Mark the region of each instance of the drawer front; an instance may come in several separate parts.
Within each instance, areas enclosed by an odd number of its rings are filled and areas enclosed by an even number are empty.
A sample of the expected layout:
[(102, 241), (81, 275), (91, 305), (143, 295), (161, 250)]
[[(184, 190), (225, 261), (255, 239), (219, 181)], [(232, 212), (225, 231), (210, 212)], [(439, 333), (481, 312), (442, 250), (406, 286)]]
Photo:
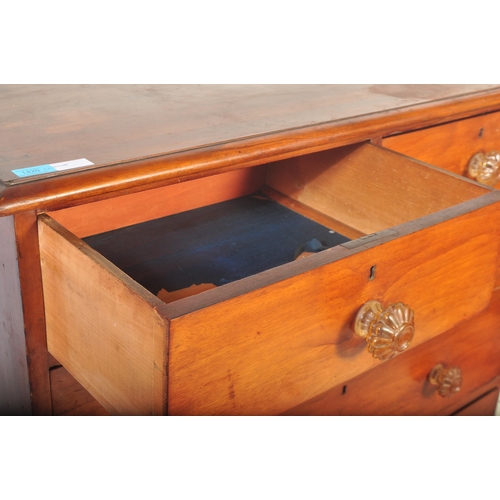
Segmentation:
[[(500, 320), (500, 294), (497, 292), (487, 310), (479, 316), (463, 323), (453, 329), (394, 359), (285, 412), (290, 415), (433, 415), (457, 413), (462, 414), (493, 414), (496, 402), (490, 401), (496, 397), (490, 395), (485, 400), (481, 397), (488, 388), (478, 393), (478, 389), (500, 376), (500, 336), (497, 331)], [(448, 367), (458, 367), (462, 372), (462, 382), (460, 391), (447, 397), (440, 396), (436, 386), (429, 383), (429, 375), (434, 366), (439, 364)], [(477, 403), (477, 407), (463, 408), (472, 401)]]
[(500, 390), (496, 387), (457, 412), (453, 415), (460, 416), (491, 416), (495, 415), (496, 408)]
[[(385, 243), (277, 283), (172, 319), (170, 329), (169, 374), (169, 412), (176, 415), (193, 414), (278, 414), (380, 364), (367, 353), (364, 341), (353, 334), (352, 325), (358, 309), (368, 300), (376, 299), (385, 304), (403, 301), (415, 311), (416, 331), (412, 346), (421, 344), (485, 308), (490, 299), (497, 256), (497, 248), (491, 223), (483, 222), (479, 211)], [(370, 269), (376, 265), (375, 279), (370, 280)], [(390, 367), (394, 359), (383, 363)]]
[(467, 176), (468, 163), (475, 153), (482, 152), (496, 151), (500, 150), (500, 113), (499, 112), (454, 122), (417, 131), (385, 138), (382, 142), (383, 146), (393, 150), (460, 175)]

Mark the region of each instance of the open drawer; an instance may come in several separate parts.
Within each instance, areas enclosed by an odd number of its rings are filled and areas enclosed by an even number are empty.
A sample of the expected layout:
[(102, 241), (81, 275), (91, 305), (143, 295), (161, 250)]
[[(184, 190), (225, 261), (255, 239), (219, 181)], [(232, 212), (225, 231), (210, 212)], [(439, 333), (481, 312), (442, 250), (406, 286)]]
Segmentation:
[[(39, 236), (49, 352), (112, 414), (280, 414), (383, 362), (370, 356), (366, 341), (352, 331), (358, 309), (373, 299), (385, 305), (403, 302), (413, 310), (415, 331), (409, 350), (483, 310), (488, 305), (493, 287), (499, 245), (497, 223), (499, 193), (439, 168), (431, 167), (377, 146), (365, 144), (321, 152), (169, 186), (39, 216)], [(209, 279), (213, 281), (199, 293), (165, 302), (162, 289), (180, 287), (189, 292)], [(320, 252), (300, 254), (312, 240), (321, 243)], [(187, 283), (175, 277), (179, 268), (193, 280)], [(199, 253), (200, 247), (209, 248), (209, 253)], [(206, 270), (216, 267), (216, 277)]]

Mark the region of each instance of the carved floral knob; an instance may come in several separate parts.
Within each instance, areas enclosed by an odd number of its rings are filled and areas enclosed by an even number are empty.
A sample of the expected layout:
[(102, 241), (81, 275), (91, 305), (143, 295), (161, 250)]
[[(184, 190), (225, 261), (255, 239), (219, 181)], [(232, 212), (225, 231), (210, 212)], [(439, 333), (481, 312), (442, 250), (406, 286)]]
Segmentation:
[(460, 369), (456, 367), (445, 368), (442, 364), (437, 364), (431, 371), (429, 375), (429, 381), (432, 385), (436, 385), (439, 394), (443, 397), (448, 397), (460, 391), (462, 380), (462, 373)]
[(401, 302), (389, 305), (385, 310), (381, 303), (375, 300), (371, 300), (362, 306), (358, 312), (354, 324), (354, 329), (355, 333), (366, 340), (368, 350), (376, 359), (385, 360), (391, 359), (406, 349), (409, 345), (414, 335), (414, 312), (406, 305)]
[(472, 178), (483, 184), (490, 186), (494, 186), (498, 181), (500, 177), (500, 152), (496, 151), (490, 151), (492, 152), (485, 153), (479, 152), (474, 155), (469, 162), (468, 167), (468, 175)]

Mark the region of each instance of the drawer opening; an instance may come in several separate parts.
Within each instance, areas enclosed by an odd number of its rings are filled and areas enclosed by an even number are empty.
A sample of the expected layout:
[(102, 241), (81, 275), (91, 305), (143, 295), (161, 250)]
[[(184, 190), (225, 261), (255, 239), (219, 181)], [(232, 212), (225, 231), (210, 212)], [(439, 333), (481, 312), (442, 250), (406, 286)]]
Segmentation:
[[(363, 236), (381, 231), (452, 206), (485, 193), (488, 189), (380, 147), (364, 144), (329, 150), (169, 186), (155, 190), (55, 212), (49, 214), (150, 292), (168, 302), (249, 277)], [(134, 225), (138, 212), (142, 218)]]

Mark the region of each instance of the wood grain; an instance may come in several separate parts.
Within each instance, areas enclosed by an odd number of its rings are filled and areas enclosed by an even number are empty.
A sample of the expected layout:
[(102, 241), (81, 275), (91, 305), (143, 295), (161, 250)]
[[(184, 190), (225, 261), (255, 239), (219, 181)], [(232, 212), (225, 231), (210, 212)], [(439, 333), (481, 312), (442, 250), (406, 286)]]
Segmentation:
[[(386, 138), (382, 142), (383, 146), (463, 176), (467, 176), (467, 170), (468, 164), (473, 155), (478, 152), (488, 152), (500, 149), (500, 113), (497, 112), (470, 118)], [(499, 273), (496, 280), (496, 286), (500, 286), (500, 261), (498, 262)]]
[(488, 93), (496, 89), (494, 85), (141, 85), (3, 85), (0, 89), (0, 110), (4, 124), (0, 140), (0, 179), (17, 179), (9, 170), (85, 157), (97, 165), (101, 165), (142, 158), (243, 138), (348, 118), (354, 115), (368, 115), (418, 105), (469, 97), (471, 93)]
[(156, 310), (162, 302), (138, 285), (57, 223), (46, 216), (41, 216), (39, 224), (40, 236), (40, 249), (47, 324), (47, 339), (49, 350), (78, 381), (90, 393), (112, 414), (137, 415), (166, 413), (166, 386), (166, 356), (168, 324)]
[[(436, 337), (415, 348), (324, 393), (284, 413), (290, 415), (426, 415), (451, 414), (482, 395), (487, 391), (477, 394), (478, 389), (500, 375), (500, 337), (497, 333), (500, 316), (500, 295), (497, 291), (493, 296), (491, 303), (483, 313), (459, 324), (445, 334)], [(440, 363), (461, 368), (463, 375), (463, 382), (460, 392), (448, 398), (441, 397), (427, 379), (432, 368)], [(482, 413), (485, 407), (481, 406), (477, 410)]]
[[(359, 242), (350, 255), (325, 265), (223, 301), (189, 313), (182, 303), (192, 303), (192, 297), (164, 307), (164, 314), (178, 313), (179, 317), (171, 317), (169, 367), (169, 413), (174, 414), (274, 414), (284, 412), (377, 365), (365, 351), (363, 341), (352, 334), (351, 325), (358, 308), (369, 299), (378, 299), (384, 304), (401, 301), (415, 309), (417, 333), (412, 346), (417, 346), (479, 312), (488, 305), (493, 287), (494, 271), (498, 254), (498, 233), (495, 219), (499, 208), (496, 203), (465, 214), (379, 244), (376, 239), (366, 246)], [(370, 280), (370, 268), (376, 265), (376, 279)], [(207, 297), (219, 290), (210, 290), (201, 294)]]
[[(275, 124), (268, 127), (257, 127), (255, 135), (242, 136), (237, 132), (238, 123), (230, 113), (224, 125), (232, 131), (225, 140), (215, 143), (210, 140), (203, 144), (193, 142), (192, 137), (185, 144), (186, 149), (158, 151), (156, 156), (149, 148), (147, 157), (129, 156), (121, 147), (112, 152), (118, 158), (98, 168), (38, 179), (30, 179), (19, 184), (0, 185), (0, 216), (32, 209), (49, 211), (108, 198), (121, 194), (127, 194), (225, 171), (238, 169), (363, 141), (496, 110), (500, 107), (500, 93), (494, 87), (474, 93), (477, 87), (463, 87), (461, 94), (458, 87), (448, 87), (446, 92), (440, 95), (439, 86), (435, 88), (434, 99), (430, 93), (424, 100), (421, 95), (412, 103), (408, 98), (417, 88), (397, 86), (396, 107), (388, 106), (385, 98), (391, 94), (391, 88), (355, 88), (346, 94), (336, 92), (334, 85), (327, 94), (330, 106), (335, 110), (344, 110), (343, 116), (320, 122), (313, 115), (304, 123), (304, 116), (313, 108), (322, 114), (325, 108), (321, 98), (316, 99), (312, 108), (310, 100), (305, 100), (300, 104), (292, 99), (279, 99), (278, 109), (266, 108), (265, 102), (259, 101), (259, 112), (268, 109), (267, 119)], [(160, 137), (164, 140), (169, 133), (182, 137), (184, 127), (190, 120), (195, 128), (203, 127), (207, 130), (206, 122), (189, 114), (176, 113), (168, 115), (175, 130), (161, 129)], [(63, 126), (57, 144), (64, 144), (63, 136), (70, 141), (81, 135)], [(29, 121), (20, 121), (15, 140), (32, 136), (19, 131), (31, 126)], [(283, 117), (291, 112), (297, 127), (283, 127)], [(85, 124), (84, 120), (78, 124), (79, 130), (96, 132), (95, 122)], [(357, 104), (371, 100), (379, 111), (368, 112)], [(96, 139), (106, 151), (110, 146), (104, 134)], [(267, 102), (271, 102), (277, 96), (273, 95)], [(74, 150), (71, 154), (80, 157)], [(143, 133), (139, 129), (138, 138)], [(55, 162), (52, 158), (46, 163)]]
[(383, 146), (428, 163), (445, 169), (458, 174), (466, 176), (468, 163), (474, 154), (481, 151), (486, 152), (500, 149), (500, 113), (493, 113), (461, 120), (408, 133), (385, 138), (382, 143)]
[(488, 192), (489, 188), (485, 188), (456, 176), (451, 175), (380, 147), (368, 144), (351, 146), (290, 159), (268, 165), (266, 185), (309, 207), (365, 234), (377, 232), (432, 213)]
[(178, 213), (250, 194), (258, 190), (263, 185), (265, 172), (263, 167), (239, 170), (194, 180), (189, 182), (179, 183), (159, 188), (100, 201), (49, 213), (51, 217), (80, 238)]
[(280, 192), (266, 185), (262, 187), (262, 192), (270, 198), (298, 213), (343, 235), (351, 239), (356, 239), (363, 236), (366, 236), (366, 233), (347, 225), (330, 216)]
[(53, 412), (54, 416), (105, 416), (109, 415), (105, 408), (96, 401), (94, 397), (79, 384), (67, 371), (64, 367), (60, 366), (50, 371), (50, 376), (52, 392)]
[[(498, 251), (497, 208), (492, 205), (455, 204), (482, 194), (456, 185), (447, 193), (425, 179), (424, 169), (418, 169), (408, 186), (411, 199), (376, 177), (376, 171), (388, 172), (381, 153), (367, 189), (371, 197), (392, 206), (386, 219), (366, 205), (365, 212), (384, 228), (421, 216), (382, 235), (370, 236), (322, 256), (310, 256), (302, 261), (167, 305), (160, 302), (54, 222), (42, 218), (40, 225), (49, 343), (68, 368), (113, 413), (165, 413), (167, 395), (174, 402), (171, 413), (279, 413), (315, 397), (374, 365), (347, 327), (355, 311), (354, 302), (374, 298), (412, 301), (418, 310), (420, 334), (414, 347), (481, 310), (488, 302)], [(23, 106), (16, 110), (10, 97), (1, 100), (8, 109), (0, 140), (7, 142), (1, 158), (4, 182), (0, 184), (0, 215), (15, 214), (28, 347), (33, 364), (30, 369), (34, 401), (47, 401), (46, 351), (44, 345), (43, 310), (35, 217), (35, 211), (60, 210), (96, 201), (93, 217), (122, 205), (103, 201), (119, 196), (131, 201), (114, 223), (122, 225), (135, 217), (136, 207), (147, 204), (149, 192), (154, 205), (160, 204), (163, 187), (354, 144), (500, 110), (500, 91), (492, 87), (366, 86), (339, 93), (314, 90), (311, 99), (302, 99), (313, 87), (300, 89), (294, 98), (253, 89), (244, 99), (228, 99), (226, 91), (218, 89), (218, 99), (203, 99), (203, 88), (181, 88), (168, 103), (173, 113), (167, 113), (154, 88), (142, 89), (139, 101), (116, 90), (110, 101), (100, 98), (89, 106), (87, 87), (78, 87), (82, 100), (70, 98), (67, 90), (58, 95), (43, 88), (25, 92)], [(16, 162), (47, 163), (85, 156), (82, 145), (95, 154), (96, 168), (40, 178), (15, 179), (10, 170)], [(374, 230), (358, 212), (342, 222), (365, 234)], [(328, 204), (300, 194), (295, 201), (320, 214)], [(174, 324), (170, 353), (176, 363), (166, 384), (169, 317)], [(400, 207), (413, 204), (413, 197), (429, 196), (432, 206)], [(68, 157), (55, 159), (53, 153), (68, 153)], [(376, 264), (375, 280), (367, 278)], [(99, 231), (101, 220), (89, 225)], [(53, 98), (57, 106), (44, 106)], [(319, 183), (313, 190), (321, 194)], [(82, 232), (89, 230), (84, 220)]]

